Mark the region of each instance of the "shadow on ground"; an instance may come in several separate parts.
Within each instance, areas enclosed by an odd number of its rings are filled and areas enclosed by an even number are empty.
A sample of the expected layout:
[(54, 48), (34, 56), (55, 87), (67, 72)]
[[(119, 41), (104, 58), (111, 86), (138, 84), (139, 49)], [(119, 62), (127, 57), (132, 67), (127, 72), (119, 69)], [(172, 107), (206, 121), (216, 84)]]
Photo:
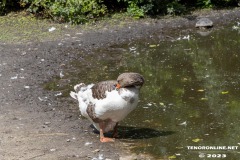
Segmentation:
[[(159, 131), (154, 129), (148, 128), (135, 127), (125, 126), (119, 126), (118, 129), (118, 135), (117, 139), (148, 139), (156, 137), (164, 136), (168, 136), (176, 133), (177, 132), (171, 131)], [(105, 133), (105, 136), (110, 137), (112, 137), (112, 132), (107, 132), (109, 133)], [(94, 133), (99, 134), (99, 131), (95, 130), (92, 124), (91, 127), (92, 128), (94, 129)]]

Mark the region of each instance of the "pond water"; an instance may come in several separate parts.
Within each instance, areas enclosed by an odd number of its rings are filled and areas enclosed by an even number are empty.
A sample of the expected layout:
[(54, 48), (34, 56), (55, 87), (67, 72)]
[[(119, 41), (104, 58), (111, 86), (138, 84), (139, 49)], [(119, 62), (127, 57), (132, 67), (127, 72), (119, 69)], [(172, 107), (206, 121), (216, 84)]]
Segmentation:
[[(234, 24), (221, 29), (215, 29), (208, 35), (202, 36), (195, 31), (187, 32), (177, 31), (173, 32), (169, 40), (162, 41), (156, 38), (134, 41), (130, 43), (111, 46), (110, 48), (100, 49), (80, 57), (69, 66), (64, 72), (68, 83), (60, 84), (61, 79), (56, 79), (48, 85), (51, 86), (58, 86), (54, 89), (64, 92), (66, 96), (76, 83), (83, 82), (87, 83), (101, 81), (107, 79), (115, 79), (122, 72), (132, 71), (141, 73), (145, 78), (146, 82), (141, 90), (140, 102), (138, 106), (124, 121), (120, 123), (122, 130), (120, 133), (124, 134), (120, 141), (134, 144), (132, 148), (133, 152), (150, 154), (157, 159), (181, 159), (185, 160), (200, 159), (230, 159), (235, 160), (240, 157), (240, 150), (238, 146), (240, 145), (240, 29), (232, 28)], [(238, 148), (224, 150), (218, 149), (206, 150), (203, 148), (194, 149), (189, 146), (221, 146), (237, 146)]]

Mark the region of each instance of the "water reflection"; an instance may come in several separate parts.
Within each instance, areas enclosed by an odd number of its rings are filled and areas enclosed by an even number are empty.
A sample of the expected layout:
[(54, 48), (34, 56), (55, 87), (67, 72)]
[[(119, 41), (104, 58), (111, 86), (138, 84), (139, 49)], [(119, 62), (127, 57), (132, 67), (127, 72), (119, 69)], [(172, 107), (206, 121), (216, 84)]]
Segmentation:
[[(56, 89), (68, 93), (70, 88), (75, 84), (79, 82), (96, 82), (105, 79), (115, 79), (121, 72), (132, 71), (138, 72), (144, 75), (146, 82), (141, 92), (141, 100), (137, 109), (122, 122), (121, 126), (126, 129), (126, 139), (133, 139), (135, 144), (134, 151), (139, 153), (143, 152), (152, 154), (157, 158), (198, 159), (199, 153), (222, 153), (227, 154), (227, 159), (238, 159), (240, 150), (220, 151), (200, 151), (188, 150), (186, 146), (239, 146), (240, 140), (240, 130), (239, 126), (240, 122), (240, 92), (239, 88), (240, 78), (240, 36), (237, 31), (227, 26), (224, 30), (213, 31), (210, 35), (202, 37), (196, 33), (189, 33), (191, 38), (171, 41), (160, 41), (156, 39), (132, 42), (131, 44), (117, 45), (107, 49), (101, 49), (74, 62), (68, 71), (66, 78), (71, 80), (67, 87), (59, 87)], [(62, 80), (57, 79), (56, 83)]]

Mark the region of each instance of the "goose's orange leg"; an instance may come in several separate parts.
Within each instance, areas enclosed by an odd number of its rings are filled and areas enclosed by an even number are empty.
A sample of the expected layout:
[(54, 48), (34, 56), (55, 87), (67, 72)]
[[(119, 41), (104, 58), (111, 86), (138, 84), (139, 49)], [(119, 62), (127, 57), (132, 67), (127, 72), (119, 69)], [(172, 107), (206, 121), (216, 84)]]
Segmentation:
[(103, 142), (114, 142), (114, 140), (115, 139), (111, 138), (104, 137), (104, 132), (105, 126), (104, 122), (100, 122), (99, 124), (100, 130), (100, 141)]

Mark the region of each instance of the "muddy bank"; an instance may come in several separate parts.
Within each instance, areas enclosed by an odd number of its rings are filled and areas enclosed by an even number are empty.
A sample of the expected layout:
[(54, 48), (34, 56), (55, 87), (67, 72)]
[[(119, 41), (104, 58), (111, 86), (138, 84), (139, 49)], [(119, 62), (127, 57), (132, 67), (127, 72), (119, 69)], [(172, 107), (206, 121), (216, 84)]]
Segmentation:
[(64, 31), (64, 34), (59, 35), (57, 40), (46, 39), (40, 42), (35, 40), (17, 44), (12, 42), (10, 43), (0, 40), (0, 50), (1, 54), (0, 65), (0, 134), (1, 138), (0, 159), (6, 160), (11, 159), (59, 159), (117, 159), (125, 157), (129, 159), (148, 159), (142, 155), (131, 155), (128, 149), (131, 147), (132, 143), (123, 143), (120, 139), (114, 143), (104, 144), (100, 143), (97, 134), (93, 133), (88, 121), (79, 117), (79, 113), (76, 103), (69, 97), (62, 98), (57, 91), (49, 91), (44, 89), (44, 85), (50, 80), (55, 77), (59, 78), (60, 72), (68, 66), (72, 60), (77, 60), (81, 61), (81, 57), (95, 49), (103, 47), (105, 48), (117, 44), (129, 42), (136, 39), (157, 37), (161, 41), (169, 38), (171, 30), (195, 30), (195, 23), (199, 17), (209, 17), (214, 23), (214, 29), (227, 24), (234, 20), (239, 20), (240, 10), (236, 9), (234, 10), (200, 12), (187, 16), (174, 18), (154, 19), (147, 19), (131, 22), (127, 22), (123, 25), (117, 25), (99, 24), (101, 27), (94, 26), (89, 29), (83, 29), (78, 26)]
[(105, 47), (109, 45), (119, 44), (133, 40), (144, 38), (148, 38), (157, 37), (161, 40), (168, 39), (168, 34), (173, 30), (196, 30), (195, 25), (198, 19), (202, 17), (207, 17), (213, 21), (214, 28), (218, 28), (240, 18), (240, 12), (239, 8), (231, 10), (224, 10), (202, 11), (194, 12), (193, 14), (180, 17), (170, 18), (172, 17), (165, 17), (161, 19), (142, 19), (138, 21), (130, 22), (126, 22), (123, 26), (115, 25), (110, 27), (106, 24), (101, 26), (101, 28), (96, 30), (92, 29), (84, 33), (84, 35), (80, 36), (77, 41), (71, 41), (74, 46), (80, 46), (79, 48), (86, 50), (89, 49), (101, 47)]

